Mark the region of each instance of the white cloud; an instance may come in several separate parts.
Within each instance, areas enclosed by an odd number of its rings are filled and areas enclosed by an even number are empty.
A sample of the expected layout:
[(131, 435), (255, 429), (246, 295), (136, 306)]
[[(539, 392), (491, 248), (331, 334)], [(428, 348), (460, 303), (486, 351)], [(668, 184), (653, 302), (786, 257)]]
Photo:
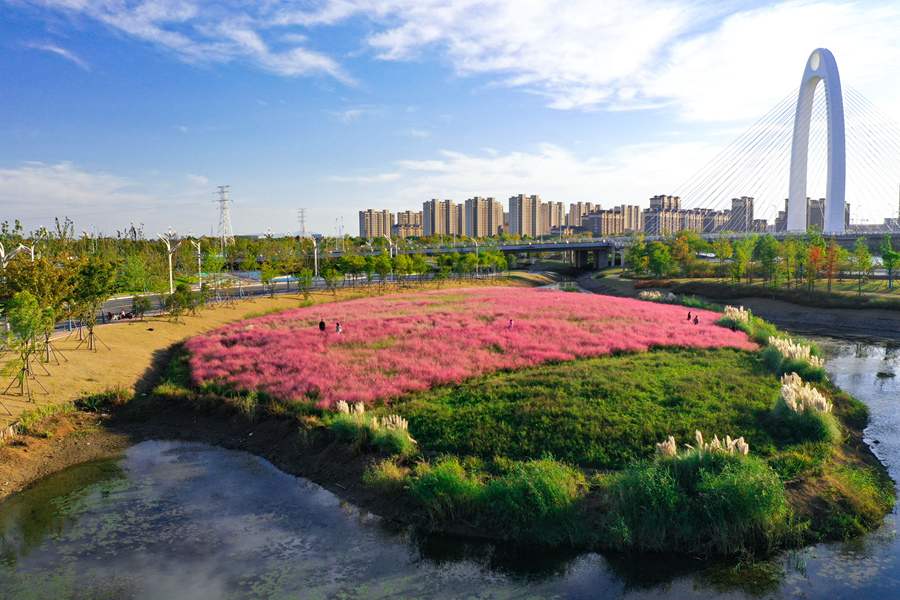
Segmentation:
[[(833, 50), (846, 79), (874, 100), (900, 98), (899, 68), (891, 58), (900, 54), (900, 5), (891, 1), (797, 0), (782, 2), (742, 0), (567, 0), (328, 0), (299, 4), (289, 0), (223, 3), (206, 0), (137, 0), (133, 2), (90, 0), (30, 0), (36, 4), (88, 16), (117, 31), (164, 48), (186, 61), (205, 63), (241, 61), (282, 76), (326, 75), (350, 84), (355, 82), (335, 56), (358, 56), (359, 47), (368, 48), (378, 60), (439, 60), (460, 75), (546, 97), (548, 106), (559, 109), (616, 110), (668, 107), (688, 121), (733, 120), (759, 116), (797, 87), (804, 62), (814, 47), (826, 46)], [(347, 39), (361, 30), (370, 32), (361, 40)]]
[(90, 71), (90, 65), (72, 52), (68, 50), (52, 44), (39, 44), (29, 44), (30, 47), (41, 50), (53, 53), (70, 61), (76, 65), (81, 69), (85, 71)]
[(326, 75), (347, 83), (353, 82), (337, 62), (326, 55), (306, 47), (307, 38), (302, 34), (277, 28), (273, 11), (279, 9), (278, 3), (252, 3), (228, 5), (198, 0), (139, 0), (135, 2), (82, 0), (32, 0), (31, 3), (73, 14), (82, 14), (114, 30), (170, 51), (183, 60), (200, 63), (225, 63), (237, 60), (247, 61), (273, 73), (284, 76)]
[(36, 162), (27, 162), (16, 168), (0, 169), (0, 214), (7, 215), (9, 219), (19, 219), (29, 231), (42, 226), (50, 227), (55, 218), (71, 217), (76, 224), (76, 228), (87, 228), (95, 224), (100, 231), (113, 232), (133, 221), (147, 222), (148, 228), (174, 225), (195, 219), (197, 210), (189, 207), (185, 199), (208, 195), (208, 191), (197, 192), (206, 182), (203, 177), (187, 175), (189, 184), (171, 193), (152, 193), (137, 190), (139, 185), (131, 179), (106, 173), (92, 173), (80, 169), (70, 162), (51, 164)]

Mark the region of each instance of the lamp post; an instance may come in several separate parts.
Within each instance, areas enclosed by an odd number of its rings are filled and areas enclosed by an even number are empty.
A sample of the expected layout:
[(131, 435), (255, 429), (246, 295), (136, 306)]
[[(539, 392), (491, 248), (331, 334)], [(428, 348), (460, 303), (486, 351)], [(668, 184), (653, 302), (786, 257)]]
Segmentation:
[(173, 272), (172, 257), (174, 253), (180, 246), (182, 242), (178, 241), (173, 247), (172, 243), (177, 238), (177, 234), (169, 228), (165, 236), (158, 233), (158, 237), (164, 242), (167, 248), (168, 256), (169, 279), (170, 289), (170, 294), (174, 294)]
[(395, 253), (394, 248), (395, 244), (391, 239), (391, 238), (386, 235), (381, 235), (388, 241), (389, 245), (389, 254), (392, 259), (395, 255)]
[(476, 249), (476, 255), (477, 259), (476, 266), (476, 278), (480, 276), (480, 251), (478, 241), (474, 237), (470, 236), (464, 236), (469, 238), (474, 242)]
[(309, 237), (314, 245), (314, 277), (318, 280), (318, 249), (317, 242), (316, 238), (310, 235)]
[(190, 239), (190, 243), (194, 246), (197, 252), (198, 278), (198, 289), (202, 290), (202, 278), (201, 261), (202, 255), (200, 242)]

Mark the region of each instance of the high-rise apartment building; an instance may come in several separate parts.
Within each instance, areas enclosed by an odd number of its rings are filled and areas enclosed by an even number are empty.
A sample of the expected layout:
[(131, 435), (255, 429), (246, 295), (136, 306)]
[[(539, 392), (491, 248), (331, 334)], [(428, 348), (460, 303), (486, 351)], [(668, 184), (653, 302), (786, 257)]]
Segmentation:
[(494, 198), (484, 198), (476, 196), (465, 201), (465, 234), (474, 237), (483, 237), (496, 235), (503, 231), (503, 208), (501, 203)]
[(541, 202), (538, 195), (528, 196), (520, 194), (509, 198), (509, 207), (510, 233), (525, 236), (537, 237), (542, 234), (544, 228), (542, 222)]
[(394, 223), (394, 218), (391, 212), (387, 210), (377, 211), (368, 208), (368, 210), (359, 212), (359, 227), (360, 237), (368, 239), (384, 236), (391, 236), (391, 229)]
[(452, 200), (443, 200), (433, 199), (423, 203), (423, 232), (425, 236), (438, 235), (452, 235), (458, 233), (458, 227), (460, 218), (459, 213), (455, 204)]
[(601, 205), (588, 202), (580, 202), (570, 204), (569, 211), (567, 218), (566, 225), (570, 227), (582, 227), (582, 218), (589, 213), (602, 209)]
[(754, 218), (753, 211), (754, 197), (746, 197), (732, 198), (732, 205), (727, 223), (724, 228), (729, 231), (740, 232), (747, 232), (752, 230)]
[(422, 222), (423, 222), (422, 212), (416, 212), (407, 210), (396, 214), (396, 223), (391, 229), (393, 236), (406, 237), (421, 237), (424, 233)]

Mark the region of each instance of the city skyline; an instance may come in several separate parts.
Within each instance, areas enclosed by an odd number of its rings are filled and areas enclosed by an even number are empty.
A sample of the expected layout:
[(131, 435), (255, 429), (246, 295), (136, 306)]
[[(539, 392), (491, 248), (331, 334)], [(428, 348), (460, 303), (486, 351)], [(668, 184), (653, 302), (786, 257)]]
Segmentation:
[(297, 209), (305, 207), (308, 232), (353, 234), (359, 211), (374, 208), (402, 212), (435, 198), (455, 200), (535, 194), (548, 202), (646, 206), (649, 197), (672, 193), (752, 123), (797, 88), (806, 58), (815, 47), (829, 47), (838, 59), (842, 78), (894, 119), (900, 112), (899, 41), (900, 7), (888, 2), (573, 2), (562, 11), (545, 2), (322, 2), (298, 8), (293, 2), (221, 5), (194, 1), (118, 3), (0, 0), (0, 82), (0, 220), (21, 220), (27, 232), (68, 216), (80, 230), (109, 234), (143, 223), (147, 238), (170, 227), (182, 234), (217, 234), (216, 186), (229, 185), (235, 234), (298, 232)]

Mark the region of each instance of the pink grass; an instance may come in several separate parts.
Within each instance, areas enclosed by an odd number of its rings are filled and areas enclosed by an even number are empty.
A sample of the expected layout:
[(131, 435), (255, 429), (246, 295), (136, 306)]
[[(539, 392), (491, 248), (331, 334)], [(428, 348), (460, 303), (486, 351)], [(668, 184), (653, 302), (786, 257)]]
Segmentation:
[[(720, 315), (709, 311), (690, 309), (701, 321), (696, 325), (686, 319), (688, 308), (605, 296), (516, 288), (473, 288), (354, 300), (286, 311), (245, 321), (193, 338), (186, 345), (195, 384), (218, 383), (237, 389), (264, 391), (279, 399), (317, 398), (320, 406), (328, 406), (339, 400), (368, 403), (505, 369), (518, 369), (548, 362), (605, 355), (615, 351), (644, 351), (653, 346), (757, 348), (744, 333), (712, 325)], [(326, 335), (317, 329), (320, 318), (327, 322)], [(342, 324), (343, 334), (335, 334), (335, 322)]]

